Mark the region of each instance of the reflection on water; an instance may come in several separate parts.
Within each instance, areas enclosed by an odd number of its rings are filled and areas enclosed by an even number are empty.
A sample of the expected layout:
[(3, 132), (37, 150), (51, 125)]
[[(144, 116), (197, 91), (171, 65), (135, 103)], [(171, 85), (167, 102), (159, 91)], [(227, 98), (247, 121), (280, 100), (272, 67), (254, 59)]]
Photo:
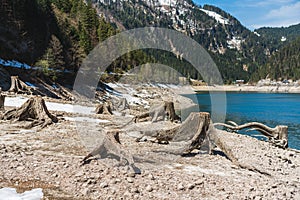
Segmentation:
[[(226, 120), (230, 120), (240, 124), (248, 122), (255, 121), (263, 123), (271, 127), (274, 127), (279, 124), (283, 125), (287, 125), (289, 128), (289, 147), (299, 149), (300, 151), (300, 94), (282, 94), (252, 93), (231, 93), (226, 93), (227, 99), (227, 107)], [(199, 110), (203, 112), (211, 112), (211, 104), (210, 97), (209, 93), (198, 93), (197, 98), (198, 102), (194, 102), (199, 104)], [(259, 139), (263, 139), (258, 132), (252, 131), (250, 132), (240, 131), (240, 133), (250, 135), (255, 137)]]

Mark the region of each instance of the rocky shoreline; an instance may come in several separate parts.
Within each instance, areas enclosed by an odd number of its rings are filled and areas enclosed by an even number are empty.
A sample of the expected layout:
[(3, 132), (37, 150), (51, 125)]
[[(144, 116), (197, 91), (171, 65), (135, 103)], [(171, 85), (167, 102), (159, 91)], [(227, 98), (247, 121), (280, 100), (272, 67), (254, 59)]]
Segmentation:
[(271, 93), (300, 93), (300, 86), (290, 86), (286, 85), (278, 86), (261, 86), (241, 85), (216, 85), (214, 86), (193, 86), (194, 91), (199, 92), (252, 92)]
[[(89, 163), (83, 164), (82, 160), (96, 144), (103, 130), (111, 130), (131, 120), (132, 112), (124, 115), (97, 115), (93, 113), (86, 113), (83, 120), (82, 114), (61, 111), (50, 111), (58, 117), (58, 122), (42, 129), (23, 129), (18, 122), (0, 121), (0, 150), (1, 154), (0, 177), (0, 188), (7, 187), (15, 187), (19, 193), (36, 188), (42, 188), (45, 199), (198, 199), (300, 199), (300, 152), (288, 149), (284, 150), (273, 146), (269, 143), (246, 136), (217, 130), (217, 134), (225, 143), (234, 156), (234, 160), (229, 160), (220, 149), (215, 149), (211, 155), (201, 151), (186, 157), (161, 151), (169, 146), (148, 141), (138, 142), (128, 134), (120, 134), (121, 145), (135, 157), (135, 165), (141, 169), (141, 174), (135, 174), (129, 171), (127, 165), (121, 165), (109, 158), (101, 159), (92, 159)], [(130, 100), (135, 101), (137, 107), (146, 109), (149, 104), (164, 100), (173, 100), (178, 106), (183, 103), (192, 102), (186, 99), (179, 101), (169, 88), (163, 88), (143, 87), (134, 89), (138, 94), (131, 93)], [(140, 127), (160, 127), (173, 126), (171, 122), (143, 122)], [(78, 130), (85, 130), (84, 134)], [(81, 120), (69, 120), (72, 118)]]

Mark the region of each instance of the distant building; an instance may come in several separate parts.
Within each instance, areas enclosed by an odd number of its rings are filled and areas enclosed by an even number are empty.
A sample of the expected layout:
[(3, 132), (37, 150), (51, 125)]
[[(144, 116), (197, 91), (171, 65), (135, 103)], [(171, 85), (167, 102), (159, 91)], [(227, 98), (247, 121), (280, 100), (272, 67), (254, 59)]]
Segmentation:
[(235, 83), (238, 84), (244, 84), (245, 81), (243, 80), (236, 80)]
[(191, 85), (194, 86), (203, 86), (207, 84), (202, 80), (200, 80), (190, 79)]

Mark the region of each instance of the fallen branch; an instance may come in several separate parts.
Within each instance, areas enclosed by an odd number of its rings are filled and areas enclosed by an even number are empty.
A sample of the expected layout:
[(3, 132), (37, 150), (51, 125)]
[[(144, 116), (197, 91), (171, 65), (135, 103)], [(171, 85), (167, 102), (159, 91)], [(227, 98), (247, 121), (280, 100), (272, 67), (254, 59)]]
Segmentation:
[(281, 125), (277, 125), (275, 128), (271, 128), (261, 123), (256, 122), (252, 122), (241, 125), (238, 125), (234, 122), (229, 121), (229, 122), (234, 125), (231, 125), (223, 123), (214, 123), (214, 126), (223, 126), (234, 131), (245, 129), (256, 130), (268, 137), (269, 142), (270, 142), (276, 146), (286, 149), (288, 146), (288, 126)]

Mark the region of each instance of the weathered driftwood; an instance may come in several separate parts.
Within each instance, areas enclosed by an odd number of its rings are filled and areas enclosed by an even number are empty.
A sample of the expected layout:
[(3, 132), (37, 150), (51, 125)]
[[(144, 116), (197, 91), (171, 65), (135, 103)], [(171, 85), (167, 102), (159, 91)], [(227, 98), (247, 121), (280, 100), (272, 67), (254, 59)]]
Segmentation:
[(26, 128), (30, 128), (36, 126), (41, 126), (42, 128), (53, 123), (55, 123), (59, 120), (49, 112), (42, 97), (38, 96), (34, 97), (32, 97), (25, 102), (20, 108), (16, 108), (8, 111), (4, 113), (4, 115), (0, 118), (3, 120), (12, 120), (14, 119), (18, 121), (32, 121), (32, 123)]
[(95, 113), (98, 114), (103, 114), (110, 115), (114, 114), (112, 112), (112, 107), (110, 102), (106, 102), (102, 104), (99, 104), (96, 108)]
[(109, 158), (117, 160), (121, 164), (125, 166), (129, 166), (134, 172), (135, 173), (141, 173), (140, 169), (135, 166), (133, 156), (124, 149), (125, 148), (121, 146), (121, 143), (119, 137), (119, 131), (115, 130), (116, 131), (111, 131), (106, 134), (101, 144), (97, 147), (82, 160), (84, 164), (88, 163), (93, 157), (100, 156), (101, 159)]
[(4, 111), (4, 108), (5, 96), (1, 94), (1, 91), (0, 94), (0, 111)]
[(18, 76), (11, 76), (11, 86), (9, 90), (8, 91), (8, 92), (24, 94), (32, 94), (33, 92), (31, 87), (27, 86), (24, 82), (20, 80)]
[(150, 111), (143, 113), (139, 115), (135, 116), (134, 121), (137, 122), (141, 120), (142, 119), (146, 119), (150, 118), (152, 122), (155, 122), (161, 120), (165, 120), (166, 116), (167, 116), (170, 121), (180, 120), (180, 117), (175, 113), (174, 104), (173, 102), (164, 102), (163, 104), (155, 106), (150, 109)]
[(223, 126), (227, 128), (235, 131), (243, 129), (257, 130), (258, 131), (264, 135), (268, 137), (269, 141), (270, 142), (276, 146), (283, 148), (287, 148), (288, 146), (288, 126), (281, 125), (277, 125), (275, 128), (271, 128), (261, 123), (256, 122), (252, 122), (241, 125), (239, 125), (234, 122), (230, 121), (231, 125), (223, 123), (214, 123), (214, 126)]

